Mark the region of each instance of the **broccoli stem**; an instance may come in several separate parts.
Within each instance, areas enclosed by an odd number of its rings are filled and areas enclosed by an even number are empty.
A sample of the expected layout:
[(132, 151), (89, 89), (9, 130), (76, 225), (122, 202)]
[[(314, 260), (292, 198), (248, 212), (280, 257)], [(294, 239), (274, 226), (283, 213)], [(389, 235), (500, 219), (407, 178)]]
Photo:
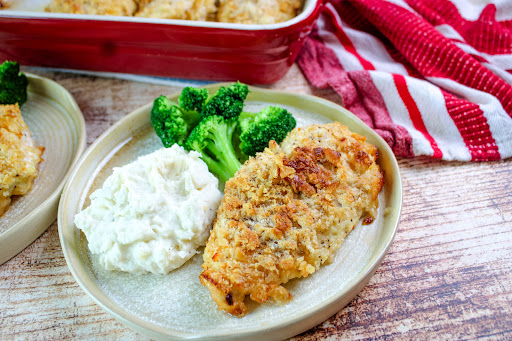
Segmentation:
[(199, 123), (201, 119), (200, 114), (196, 111), (190, 111), (183, 109), (182, 110), (183, 118), (188, 125), (189, 126), (188, 133)]
[(231, 176), (231, 175), (230, 171), (221, 164), (213, 159), (207, 155), (203, 153), (202, 156), (203, 161), (207, 164), (209, 170), (216, 175), (220, 181), (225, 183)]
[[(234, 127), (229, 127), (226, 125), (221, 125), (218, 129), (213, 132), (214, 137), (210, 141), (207, 146), (206, 149), (218, 159), (217, 162), (207, 155), (203, 159), (207, 164), (211, 171), (216, 173), (221, 181), (225, 182), (234, 175), (241, 165), (241, 164), (234, 149), (231, 141), (234, 129)], [(204, 151), (202, 156), (205, 156)]]

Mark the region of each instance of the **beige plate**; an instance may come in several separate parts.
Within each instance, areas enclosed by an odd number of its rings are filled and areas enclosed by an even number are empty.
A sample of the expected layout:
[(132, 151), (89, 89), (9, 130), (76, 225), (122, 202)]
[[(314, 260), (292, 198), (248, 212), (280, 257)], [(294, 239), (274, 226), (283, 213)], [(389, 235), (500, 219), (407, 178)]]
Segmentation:
[(27, 74), (29, 80), (28, 93), (28, 100), (21, 108), (22, 115), (29, 128), (36, 143), (44, 147), (43, 161), (40, 165), (40, 173), (31, 190), (27, 195), (16, 198), (7, 212), (0, 219), (0, 265), (14, 256), (30, 244), (44, 232), (56, 220), (59, 197), (71, 167), (76, 164), (86, 145), (85, 122), (81, 112), (73, 98), (63, 87), (51, 80), (33, 75)]
[[(324, 266), (310, 277), (291, 281), (285, 286), (293, 293), (294, 299), (286, 305), (249, 303), (249, 312), (244, 318), (235, 318), (217, 310), (208, 290), (199, 283), (201, 254), (197, 255), (182, 267), (168, 275), (137, 275), (103, 270), (98, 264), (97, 258), (89, 253), (85, 236), (73, 223), (74, 215), (89, 204), (89, 194), (100, 186), (114, 167), (126, 164), (141, 155), (160, 148), (161, 144), (150, 126), (150, 115), (151, 103), (128, 115), (105, 132), (87, 151), (72, 173), (61, 198), (58, 217), (59, 229), (62, 246), (69, 268), (80, 286), (103, 308), (129, 327), (154, 339), (179, 339), (202, 338), (222, 340), (240, 338), (246, 340), (281, 339), (295, 335), (312, 327), (326, 319), (344, 307), (366, 284), (384, 257), (395, 235), (401, 211), (402, 197), (401, 182), (397, 162), (387, 144), (360, 120), (343, 108), (329, 101), (314, 97), (252, 88), (247, 103), (247, 110), (257, 110), (264, 105), (277, 104), (290, 110), (297, 117), (298, 126), (314, 123), (323, 123), (338, 120), (354, 131), (368, 137), (368, 141), (376, 145), (379, 150), (379, 162), (385, 173), (385, 185), (380, 197), (380, 210), (377, 219), (370, 225), (355, 227), (338, 251), (332, 263)], [(213, 92), (220, 84), (210, 86)]]

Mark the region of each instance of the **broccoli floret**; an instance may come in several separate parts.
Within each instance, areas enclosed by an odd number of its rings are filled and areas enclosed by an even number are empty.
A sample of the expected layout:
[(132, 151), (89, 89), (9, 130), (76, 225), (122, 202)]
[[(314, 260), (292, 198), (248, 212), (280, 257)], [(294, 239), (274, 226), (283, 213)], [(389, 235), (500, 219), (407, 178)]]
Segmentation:
[(182, 91), (179, 98), (179, 105), (184, 109), (188, 111), (194, 111), (201, 112), (205, 103), (208, 98), (209, 94), (207, 89), (190, 87), (185, 87)]
[(270, 139), (280, 143), (286, 136), (296, 125), (296, 120), (287, 110), (279, 107), (270, 106), (263, 109), (258, 113), (242, 112), (239, 118), (240, 130), (240, 148), (243, 153), (248, 156), (255, 156), (257, 152), (261, 152), (269, 145)]
[(200, 120), (200, 115), (198, 111), (192, 110), (186, 110), (170, 100), (165, 96), (162, 95), (154, 100), (153, 106), (151, 112), (151, 123), (156, 133), (160, 138), (165, 147), (169, 147), (176, 143), (179, 145), (184, 146), (187, 137)]
[(191, 132), (184, 147), (188, 150), (194, 150), (201, 153), (203, 159), (211, 172), (216, 174), (220, 181), (225, 182), (234, 175), (241, 165), (232, 142), (233, 134), (237, 126), (237, 119), (226, 119), (220, 116), (215, 115), (204, 118)]
[(0, 104), (13, 104), (18, 103), (19, 107), (27, 101), (27, 92), (28, 78), (22, 73), (20, 73), (20, 67), (18, 63), (13, 61), (6, 61), (0, 65)]
[(243, 110), (244, 102), (249, 92), (248, 86), (239, 82), (238, 82), (226, 87), (222, 86), (212, 97), (207, 100), (201, 112), (203, 118), (214, 115), (221, 116), (228, 119), (233, 118), (237, 118)]
[(175, 143), (183, 146), (188, 150), (194, 150), (200, 152), (210, 171), (216, 174), (221, 182), (225, 182), (233, 176), (247, 157), (240, 151), (240, 139), (236, 132), (239, 121), (239, 116), (243, 109), (244, 102), (249, 92), (247, 85), (238, 82), (225, 87), (221, 87), (214, 95), (210, 96), (207, 89), (188, 87), (184, 88), (178, 99), (178, 104), (171, 101), (165, 96), (161, 96), (155, 99), (151, 113), (151, 122), (156, 133), (162, 141), (164, 146), (168, 147)]

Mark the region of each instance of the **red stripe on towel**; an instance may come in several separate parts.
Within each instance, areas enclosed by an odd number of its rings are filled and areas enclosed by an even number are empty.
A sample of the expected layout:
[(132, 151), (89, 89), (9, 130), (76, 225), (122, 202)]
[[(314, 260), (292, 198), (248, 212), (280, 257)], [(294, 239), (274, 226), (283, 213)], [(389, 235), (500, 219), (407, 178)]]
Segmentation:
[(436, 142), (427, 130), (424, 123), (420, 112), (414, 100), (410, 94), (407, 85), (406, 81), (404, 77), (400, 75), (393, 74), (393, 78), (397, 89), (399, 94), (407, 109), (412, 122), (415, 129), (422, 133), (424, 137), (428, 140), (433, 150), (433, 157), (438, 158), (442, 158), (443, 155)]
[(497, 160), (501, 157), (497, 146), (493, 137), (486, 119), (481, 109), (478, 105), (456, 97), (446, 91), (442, 91), (448, 113), (453, 120), (459, 131), (472, 157), (472, 161), (484, 161)]
[(366, 70), (376, 70), (372, 63), (363, 58), (357, 51), (355, 47), (349, 38), (346, 34), (341, 26), (336, 13), (330, 6), (325, 6), (325, 13), (327, 13), (329, 18), (335, 29), (334, 33), (344, 48), (358, 59), (362, 66)]

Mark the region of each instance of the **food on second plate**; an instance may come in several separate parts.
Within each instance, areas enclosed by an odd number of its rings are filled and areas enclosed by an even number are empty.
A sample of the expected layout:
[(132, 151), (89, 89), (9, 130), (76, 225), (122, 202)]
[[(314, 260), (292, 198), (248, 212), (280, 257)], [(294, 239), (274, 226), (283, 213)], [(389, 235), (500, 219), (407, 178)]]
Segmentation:
[(21, 106), (27, 101), (27, 93), (28, 79), (24, 74), (20, 72), (20, 67), (18, 62), (12, 61), (5, 61), (0, 66), (0, 104), (17, 104)]
[(188, 152), (176, 144), (169, 148), (162, 148), (152, 153), (140, 157), (135, 161), (122, 167), (114, 168), (113, 174), (106, 179), (102, 187), (91, 194), (91, 204), (75, 216), (75, 223), (86, 235), (91, 253), (99, 255), (99, 262), (106, 270), (118, 270), (127, 272), (165, 274), (179, 267), (198, 252), (197, 248), (205, 244), (222, 195), (218, 188), (218, 180), (209, 171), (197, 152)]
[(5, 61), (0, 66), (0, 217), (7, 211), (11, 203), (12, 196), (23, 195), (27, 194), (31, 189), (35, 180), (39, 173), (38, 166), (43, 159), (41, 158), (44, 148), (36, 145), (30, 131), (21, 114), (20, 107), (27, 101), (27, 93), (28, 79), (20, 70), (19, 64), (14, 61)]
[(107, 15), (122, 16), (130, 16), (134, 15), (138, 7), (138, 0), (107, 0), (109, 1), (101, 0), (52, 0), (49, 4), (46, 9), (47, 12), (69, 13), (76, 14)]
[(35, 180), (39, 173), (38, 167), (41, 161), (44, 148), (36, 146), (28, 127), (22, 118), (18, 104), (7, 105), (2, 103), (0, 106), (0, 215), (4, 214), (10, 206), (12, 196), (23, 195), (27, 194), (31, 189)]
[(176, 144), (183, 146), (188, 150), (194, 150), (199, 152), (211, 171), (224, 183), (232, 177), (246, 159), (265, 149), (271, 140), (281, 142), (284, 138), (296, 125), (296, 119), (285, 109), (277, 107), (267, 107), (256, 113), (243, 111), (245, 100), (249, 92), (247, 85), (238, 82), (227, 86), (223, 86), (211, 97), (207, 89), (188, 87), (184, 89), (180, 95), (177, 103), (172, 102), (166, 96), (161, 96), (155, 99), (151, 113), (151, 121), (156, 133), (166, 147)]
[(383, 184), (383, 176), (377, 163), (377, 149), (363, 137), (350, 131), (339, 122), (322, 125), (314, 125), (294, 129), (282, 142), (280, 146), (273, 142), (265, 151), (248, 160), (226, 184), (224, 197), (218, 210), (216, 220), (205, 249), (200, 282), (208, 288), (219, 308), (235, 316), (243, 316), (248, 312), (245, 303), (246, 295), (256, 302), (266, 302), (269, 298), (281, 303), (292, 299), (291, 293), (281, 285), (292, 279), (311, 275), (330, 259), (348, 234), (362, 218), (369, 222), (375, 216), (378, 205), (378, 194)]
[(270, 24), (282, 22), (293, 19), (300, 11), (302, 5), (300, 0), (220, 0), (217, 15), (217, 21), (222, 22), (248, 24)]
[(250, 24), (268, 24), (277, 23), (292, 19), (300, 12), (302, 5), (301, 0), (179, 0), (113, 0), (109, 1), (93, 0), (52, 0), (45, 10), (49, 12), (104, 15), (132, 16), (154, 18), (175, 19)]
[(139, 17), (174, 19), (208, 21), (215, 21), (215, 15), (216, 11), (215, 0), (148, 0), (139, 2), (139, 9), (135, 15)]

